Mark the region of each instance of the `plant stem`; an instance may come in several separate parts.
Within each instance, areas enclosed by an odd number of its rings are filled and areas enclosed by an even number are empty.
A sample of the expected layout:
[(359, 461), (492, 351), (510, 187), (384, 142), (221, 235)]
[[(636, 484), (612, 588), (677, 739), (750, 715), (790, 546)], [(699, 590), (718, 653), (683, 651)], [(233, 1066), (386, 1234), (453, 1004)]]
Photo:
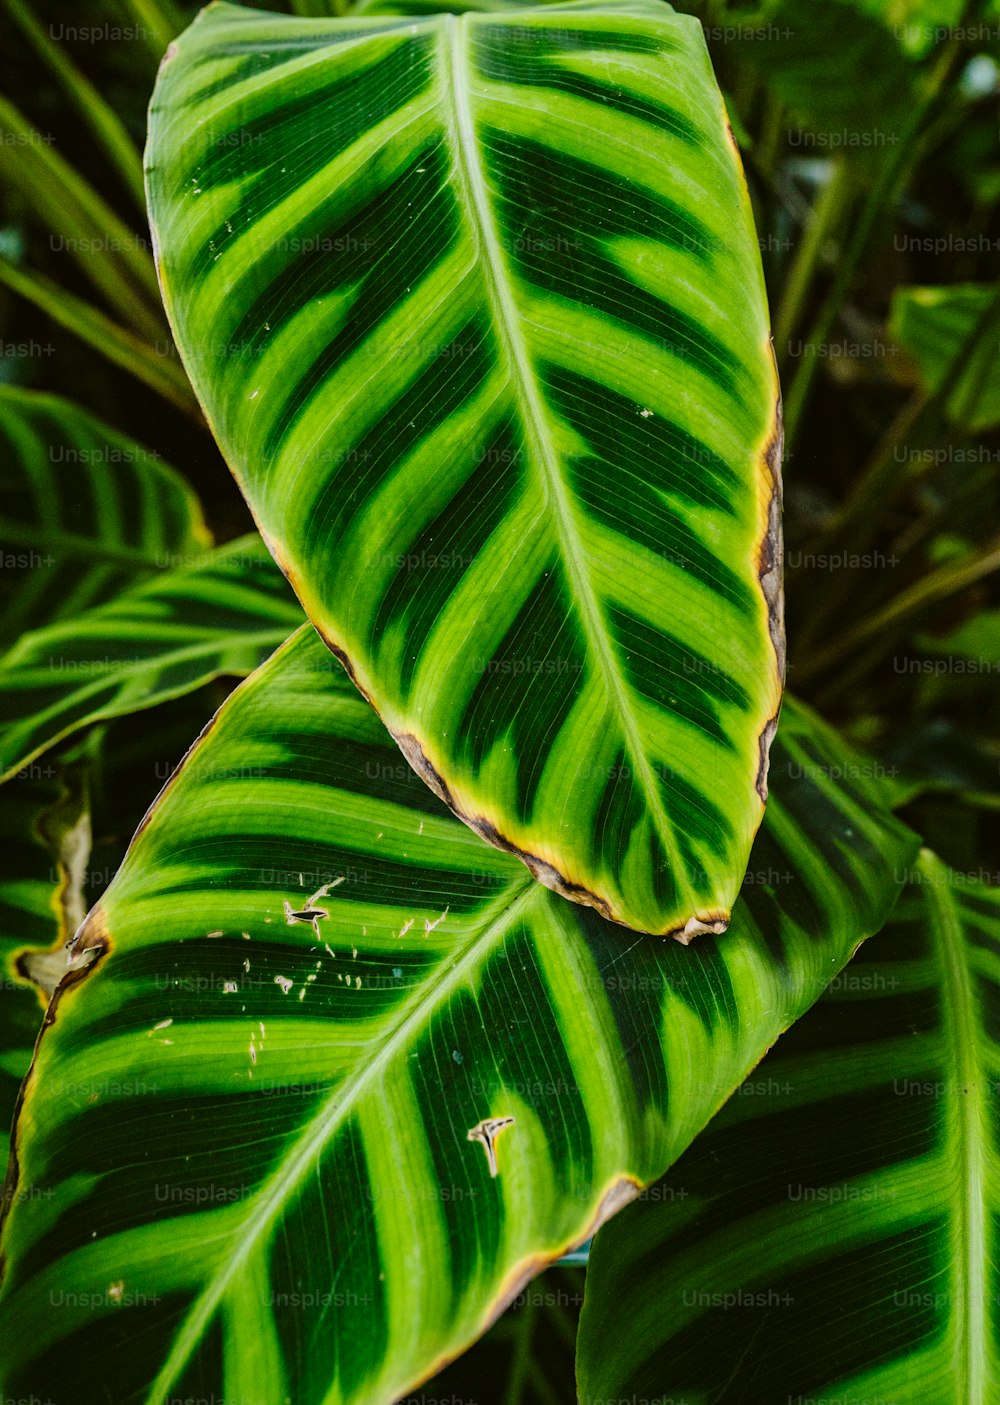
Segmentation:
[(798, 249), (789, 269), (775, 325), (774, 337), (779, 368), (787, 361), (789, 344), (824, 249), (849, 204), (853, 189), (848, 166), (842, 158), (838, 158), (825, 185), (819, 193), (805, 225)]
[[(951, 39), (931, 74), (921, 99), (917, 102), (889, 158), (883, 165), (863, 205), (841, 256), (837, 274), (807, 337), (807, 346), (817, 348), (825, 343), (835, 323), (845, 297), (852, 284), (859, 265), (885, 208), (894, 202), (922, 147), (918, 139), (930, 111), (952, 71), (961, 49), (958, 39)], [(790, 450), (795, 441), (820, 358), (806, 354), (794, 378), (786, 401), (784, 415), (786, 445)]]
[[(912, 474), (900, 472), (898, 452), (900, 445), (931, 442), (977, 346), (991, 335), (1000, 321), (1000, 284), (994, 295), (956, 350), (937, 388), (932, 393), (918, 392), (896, 416), (833, 523), (824, 530), (816, 544), (816, 552), (828, 551), (832, 547), (847, 554), (861, 555), (876, 537), (885, 509)], [(801, 636), (801, 643), (807, 646), (820, 636), (829, 620), (842, 609), (848, 593), (846, 572), (826, 590), (814, 608)], [(989, 374), (992, 362), (983, 357), (978, 382), (973, 388), (978, 395), (983, 377)]]

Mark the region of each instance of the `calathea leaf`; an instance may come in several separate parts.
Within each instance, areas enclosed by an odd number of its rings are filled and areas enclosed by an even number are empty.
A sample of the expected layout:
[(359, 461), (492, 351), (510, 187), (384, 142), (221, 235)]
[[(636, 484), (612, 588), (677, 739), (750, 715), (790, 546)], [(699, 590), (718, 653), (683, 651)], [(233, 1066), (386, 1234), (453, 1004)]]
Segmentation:
[(267, 540), (311, 616), (424, 779), (485, 839), (523, 858), (543, 883), (636, 929), (681, 936), (724, 930), (760, 819), (782, 674), (777, 395), (759, 256), (744, 180), (697, 21), (656, 2), (610, 3), (401, 19), (296, 20), (215, 4), (180, 38), (153, 97), (146, 173), (164, 297), (187, 370)]
[(812, 1011), (786, 1035), (665, 1179), (597, 1236), (591, 1253), (578, 1353), (580, 1399), (674, 1398), (695, 1401), (883, 1401), (906, 1405), (966, 1405), (1000, 1398), (998, 1337), (997, 1132), (1000, 894), (973, 875), (954, 872), (925, 850), (887, 928), (863, 947)]
[(183, 694), (222, 674), (246, 676), (301, 622), (302, 615), (283, 578), (257, 537), (248, 535), (212, 552), (198, 553), (189, 564), (153, 577), (94, 609), (25, 634), (0, 660), (0, 779), (13, 775), (54, 743), (86, 725), (141, 709)]
[(204, 552), (211, 541), (195, 496), (182, 478), (153, 452), (129, 440), (64, 398), (0, 385), (0, 642), (6, 647), (22, 633), (94, 607), (154, 573), (177, 566)]
[(834, 779), (846, 756), (804, 710), (787, 706), (776, 748), (774, 791), (729, 933), (684, 949), (670, 939), (638, 937), (539, 886), (516, 859), (480, 842), (419, 780), (308, 625), (229, 698), (146, 818), (118, 875), (77, 935), (74, 971), (57, 991), (21, 1101), (10, 1170), (0, 1320), (7, 1394), (117, 1402), (202, 1397), (271, 1401), (389, 1403), (473, 1340), (528, 1279), (669, 1166), (781, 1031), (813, 1001), (862, 937), (882, 924), (917, 841), (882, 808), (869, 784)]

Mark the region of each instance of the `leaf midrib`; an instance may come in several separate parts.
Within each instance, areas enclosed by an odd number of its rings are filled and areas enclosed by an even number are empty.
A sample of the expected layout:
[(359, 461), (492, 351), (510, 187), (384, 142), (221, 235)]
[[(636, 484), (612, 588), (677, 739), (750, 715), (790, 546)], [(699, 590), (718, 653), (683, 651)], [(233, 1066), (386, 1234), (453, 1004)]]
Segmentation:
[(607, 629), (589, 573), (584, 568), (585, 550), (573, 518), (572, 506), (546, 427), (544, 405), (509, 284), (509, 277), (480, 158), (476, 126), (469, 99), (469, 86), (463, 79), (472, 69), (467, 54), (468, 16), (444, 15), (442, 68), (450, 84), (455, 119), (449, 124), (457, 171), (476, 219), (477, 246), (494, 309), (499, 336), (507, 348), (508, 361), (519, 392), (519, 407), (536, 451), (531, 460), (539, 467), (550, 504), (562, 563), (571, 582), (587, 642), (598, 661), (635, 772), (641, 777), (647, 805), (665, 849), (676, 885), (693, 917), (698, 901), (690, 882), (652, 768), (641, 743), (639, 727), (630, 704), (626, 684), (608, 642)]
[(957, 1213), (960, 1244), (958, 1260), (960, 1313), (959, 1320), (959, 1352), (964, 1378), (963, 1398), (971, 1405), (987, 1405), (984, 1347), (987, 1330), (985, 1304), (988, 1291), (986, 1247), (985, 1170), (983, 1152), (984, 1113), (982, 1091), (984, 1072), (977, 1059), (974, 1032), (980, 1025), (980, 1015), (967, 962), (967, 951), (960, 921), (949, 886), (951, 876), (945, 864), (928, 850), (923, 850), (916, 864), (928, 891), (927, 905), (935, 933), (942, 981), (943, 1030), (952, 1055), (955, 1081), (953, 1113), (948, 1126), (957, 1144), (955, 1160), (960, 1172), (963, 1191)]
[(483, 913), (484, 924), (441, 980), (413, 999), (376, 1052), (346, 1090), (341, 1084), (333, 1091), (324, 1108), (310, 1122), (290, 1158), (284, 1159), (256, 1194), (247, 1201), (246, 1232), (238, 1251), (212, 1278), (196, 1300), (166, 1362), (151, 1388), (145, 1405), (160, 1405), (167, 1392), (175, 1385), (233, 1281), (298, 1189), (304, 1176), (312, 1170), (316, 1159), (327, 1147), (363, 1092), (378, 1078), (414, 1029), (427, 1021), (429, 1014), (461, 983), (480, 958), (484, 949), (506, 932), (520, 914), (544, 890), (527, 874), (521, 881), (512, 880), (509, 889)]

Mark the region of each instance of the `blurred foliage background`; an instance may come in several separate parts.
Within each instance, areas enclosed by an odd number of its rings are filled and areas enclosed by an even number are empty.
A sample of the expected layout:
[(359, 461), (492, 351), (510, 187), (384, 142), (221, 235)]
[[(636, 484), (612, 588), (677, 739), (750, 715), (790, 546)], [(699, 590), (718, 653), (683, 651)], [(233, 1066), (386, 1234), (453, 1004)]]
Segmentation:
[[(844, 729), (895, 787), (903, 816), (959, 872), (1000, 881), (1000, 4), (957, 0), (770, 0), (758, 5), (686, 0), (676, 6), (700, 18), (743, 155), (756, 214), (784, 395), (789, 685)], [(0, 104), (0, 382), (65, 395), (176, 467), (196, 491), (217, 542), (253, 529), (251, 521), (187, 386), (160, 307), (140, 185), (145, 109), (161, 54), (198, 6), (159, 0), (0, 0), (7, 65)], [(94, 841), (80, 879), (77, 905), (90, 905), (106, 885), (142, 812), (227, 690), (221, 681), (144, 716), (112, 722), (25, 779), (38, 786), (85, 775)], [(486, 1339), (422, 1392), (423, 1400), (569, 1401), (574, 1324), (582, 1296), (582, 1270), (560, 1266), (538, 1280)], [(340, 0), (275, 0), (264, 8), (307, 14), (344, 13)], [(368, 13), (470, 6), (359, 0)], [(8, 608), (20, 581), (4, 556), (0, 606)]]

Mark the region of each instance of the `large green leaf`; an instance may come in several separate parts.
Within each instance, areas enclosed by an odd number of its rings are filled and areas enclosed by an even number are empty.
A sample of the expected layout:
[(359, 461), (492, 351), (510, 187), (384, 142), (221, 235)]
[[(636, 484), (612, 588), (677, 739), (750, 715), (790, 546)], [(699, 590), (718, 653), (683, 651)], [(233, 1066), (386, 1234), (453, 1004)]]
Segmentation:
[(6, 647), (27, 629), (75, 615), (119, 594), (124, 588), (158, 571), (180, 565), (203, 553), (211, 541), (195, 496), (183, 480), (155, 453), (126, 438), (70, 402), (60, 398), (0, 385), (0, 641)]
[(782, 661), (776, 387), (759, 256), (746, 189), (697, 21), (648, 0), (404, 20), (294, 20), (215, 4), (179, 40), (154, 93), (146, 171), (164, 295), (187, 370), (268, 541), (310, 614), (424, 779), (485, 839), (522, 857), (544, 884), (640, 930), (689, 936), (724, 929), (762, 813)]
[(881, 1401), (902, 1405), (985, 1405), (1000, 1398), (1000, 1245), (997, 1238), (1000, 969), (1000, 894), (971, 875), (953, 872), (926, 851), (888, 929), (866, 945), (815, 1008), (789, 1032), (666, 1179), (598, 1236), (591, 1255), (579, 1345), (580, 1398), (641, 1398), (766, 1405), (785, 1400)]
[(302, 614), (284, 580), (256, 536), (247, 536), (203, 556), (196, 564), (160, 575), (83, 614), (24, 635), (0, 661), (0, 779), (13, 774), (54, 743), (85, 725), (150, 706), (194, 689), (220, 674), (246, 676), (301, 622)]
[[(8, 1393), (118, 1402), (201, 1396), (274, 1402), (388, 1402), (476, 1337), (531, 1275), (579, 1240), (677, 1156), (780, 1032), (811, 1003), (862, 937), (882, 924), (916, 840), (878, 805), (877, 792), (831, 781), (845, 756), (804, 712), (788, 706), (776, 746), (774, 791), (730, 931), (686, 950), (668, 939), (638, 937), (537, 885), (516, 859), (484, 844), (424, 787), (309, 626), (231, 696), (152, 810), (118, 876), (80, 931), (74, 954), (94, 964), (57, 991), (19, 1114), (3, 1248), (6, 1271), (0, 1315)], [(510, 1117), (496, 1141), (493, 1177), (483, 1127)]]

